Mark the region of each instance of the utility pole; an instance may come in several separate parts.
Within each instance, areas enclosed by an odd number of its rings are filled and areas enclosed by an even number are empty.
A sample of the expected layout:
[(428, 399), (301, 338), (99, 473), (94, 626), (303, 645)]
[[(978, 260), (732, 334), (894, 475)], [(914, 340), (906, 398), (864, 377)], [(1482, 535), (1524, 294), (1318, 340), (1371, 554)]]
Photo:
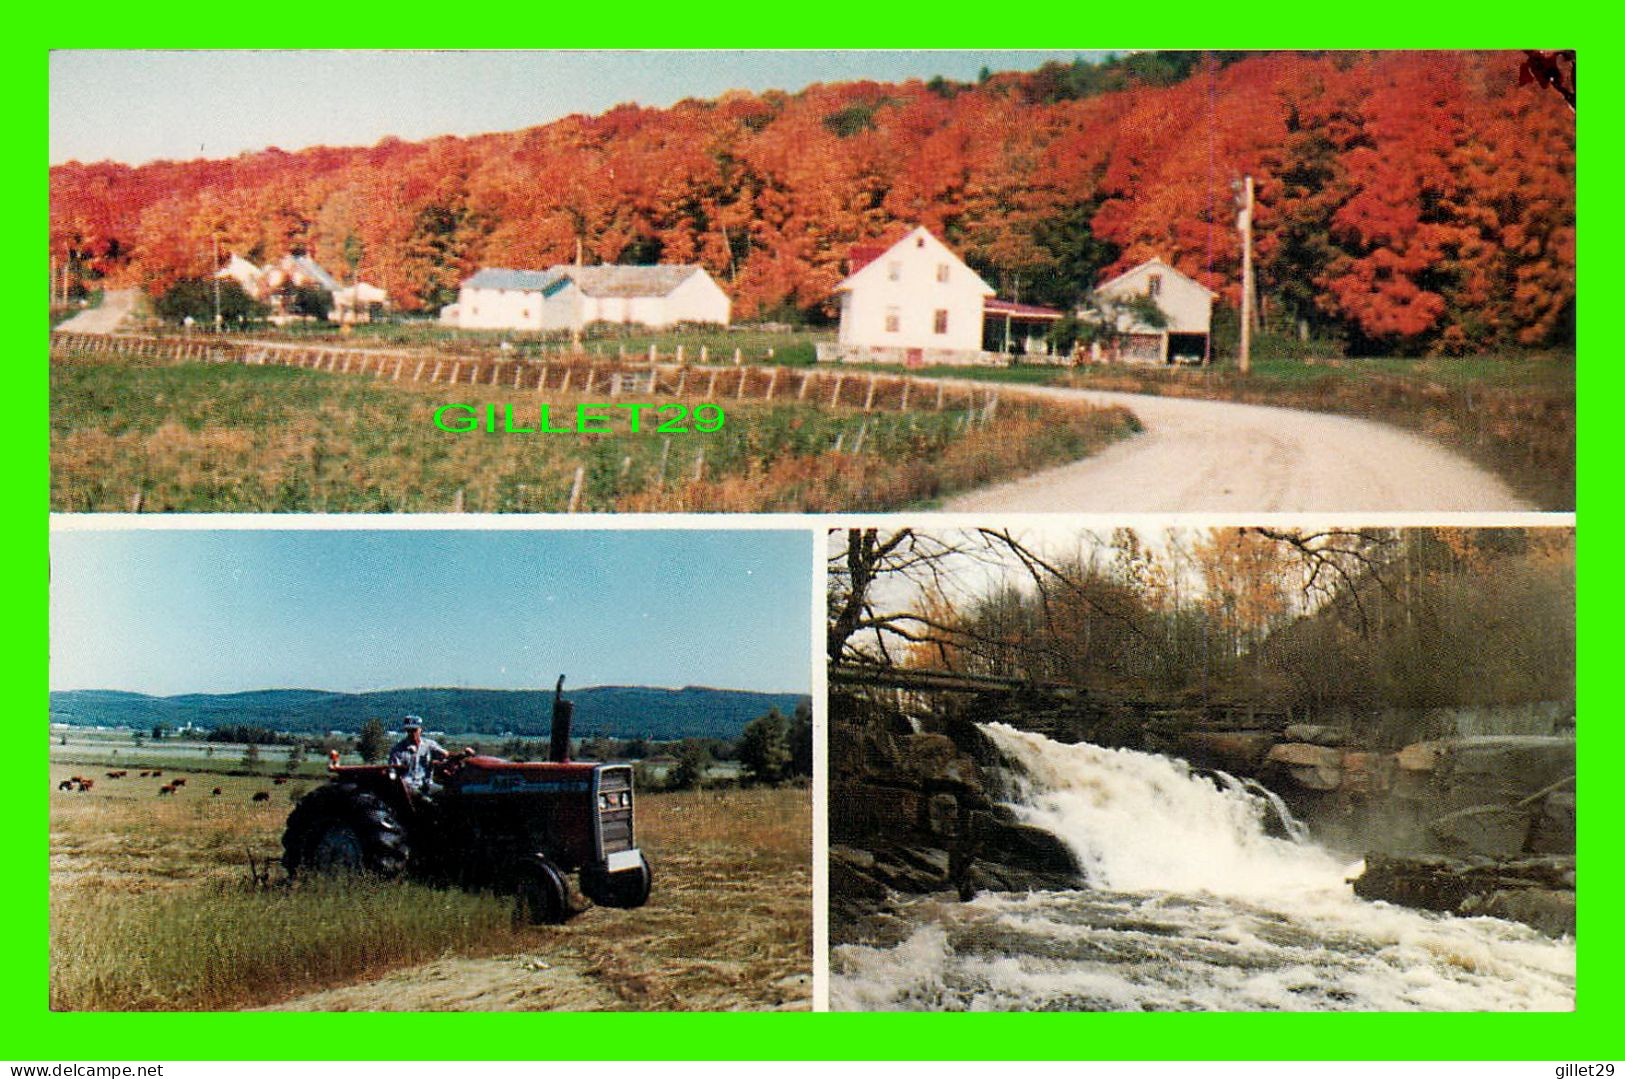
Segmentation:
[(1243, 254), (1243, 270), (1238, 368), (1243, 375), (1249, 373), (1254, 283), (1252, 259), (1252, 223), (1254, 199), (1254, 185), (1252, 175), (1247, 175), (1243, 181), (1238, 220), (1238, 228), (1242, 234)]
[[(581, 323), (579, 305), (576, 318), (572, 318), (572, 329), (571, 338), (573, 354), (579, 354), (582, 350)], [(583, 246), (581, 237), (577, 235), (576, 242), (575, 267), (579, 270), (583, 265)], [(573, 283), (579, 300), (581, 293), (579, 274)]]
[(214, 325), (216, 333), (221, 332), (222, 326), (221, 300), (220, 293), (220, 267), (218, 257), (218, 233), (214, 232), (212, 236), (213, 246), (213, 255), (212, 272), (214, 307)]

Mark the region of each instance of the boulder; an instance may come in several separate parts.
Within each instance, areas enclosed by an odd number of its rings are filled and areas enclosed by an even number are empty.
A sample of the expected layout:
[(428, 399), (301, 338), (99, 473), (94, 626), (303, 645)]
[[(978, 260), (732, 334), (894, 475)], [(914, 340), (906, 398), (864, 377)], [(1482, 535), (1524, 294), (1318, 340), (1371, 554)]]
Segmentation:
[(1571, 792), (1559, 792), (1548, 795), (1540, 804), (1540, 812), (1536, 815), (1526, 848), (1532, 853), (1547, 854), (1574, 854), (1576, 849), (1576, 795)]
[(991, 811), (979, 810), (970, 815), (971, 833), (976, 856), (987, 861), (995, 861), (1010, 871), (1064, 876), (1075, 881), (1080, 878), (1080, 869), (1069, 847), (1057, 836), (1040, 828), (1016, 821), (1002, 807)]
[(1436, 741), (1427, 741), (1404, 746), (1396, 755), (1396, 763), (1398, 768), (1405, 771), (1422, 772), (1430, 772), (1435, 768), (1439, 755), (1444, 743)]
[(1530, 833), (1533, 815), (1529, 809), (1497, 804), (1484, 804), (1470, 807), (1434, 818), (1427, 823), (1427, 831), (1442, 850), (1510, 858), (1524, 853)]
[(832, 776), (829, 791), (829, 826), (832, 839), (853, 841), (854, 845), (867, 846), (866, 838), (890, 836), (895, 839), (914, 828), (922, 816), (923, 795), (919, 790), (898, 786), (883, 786), (872, 783), (840, 781)]
[(1292, 724), (1285, 727), (1284, 736), (1287, 742), (1308, 744), (1326, 747), (1339, 747), (1345, 745), (1350, 739), (1347, 729), (1339, 726), (1312, 724)]
[(1305, 743), (1284, 743), (1272, 747), (1265, 758), (1264, 767), (1283, 773), (1291, 784), (1307, 790), (1326, 791), (1338, 789), (1342, 781), (1342, 751), (1336, 748), (1316, 746)]
[(1277, 740), (1273, 734), (1256, 732), (1218, 732), (1186, 731), (1179, 735), (1174, 744), (1174, 753), (1198, 766), (1219, 768), (1231, 773), (1250, 774), (1256, 770)]
[(1536, 888), (1499, 889), (1482, 896), (1472, 896), (1463, 903), (1460, 909), (1461, 914), (1496, 917), (1524, 923), (1549, 936), (1574, 936), (1576, 931), (1576, 895), (1573, 891)]
[(1266, 763), (1273, 763), (1293, 767), (1341, 768), (1343, 754), (1341, 750), (1304, 743), (1282, 743), (1271, 748), (1265, 758)]
[(1478, 856), (1456, 858), (1441, 856), (1401, 857), (1367, 853), (1364, 872), (1354, 882), (1355, 895), (1368, 900), (1380, 900), (1411, 907), (1467, 915), (1485, 915), (1517, 920), (1553, 935), (1574, 933), (1575, 862), (1572, 857), (1547, 856), (1495, 859)]
[(926, 803), (926, 828), (934, 835), (951, 838), (960, 835), (959, 801), (954, 795), (944, 792), (940, 792), (931, 796)]

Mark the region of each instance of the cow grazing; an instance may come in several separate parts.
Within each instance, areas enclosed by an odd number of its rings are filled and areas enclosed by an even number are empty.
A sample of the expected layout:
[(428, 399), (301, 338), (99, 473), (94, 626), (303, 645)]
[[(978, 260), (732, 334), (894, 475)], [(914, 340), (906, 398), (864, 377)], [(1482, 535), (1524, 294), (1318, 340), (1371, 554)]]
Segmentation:
[(162, 770), (154, 770), (150, 773), (152, 777), (161, 777), (163, 774)]
[(78, 781), (78, 790), (82, 792), (91, 790), (95, 784), (93, 779), (83, 778)]
[(158, 795), (161, 796), (174, 794), (176, 789), (171, 785), (166, 784), (158, 789)]
[(73, 782), (70, 780), (62, 780), (57, 786), (58, 791), (65, 791), (72, 790), (74, 786)]
[(216, 787), (211, 792), (212, 796), (218, 796), (222, 794), (222, 788)]
[(273, 779), (274, 785), (284, 785), (287, 781), (287, 779), (283, 777), (277, 777)]
[(270, 799), (270, 793), (265, 791), (259, 791), (254, 793), (251, 800), (254, 802), (268, 802)]
[(180, 787), (185, 785), (188, 780), (184, 777), (172, 779), (171, 784), (176, 787)]

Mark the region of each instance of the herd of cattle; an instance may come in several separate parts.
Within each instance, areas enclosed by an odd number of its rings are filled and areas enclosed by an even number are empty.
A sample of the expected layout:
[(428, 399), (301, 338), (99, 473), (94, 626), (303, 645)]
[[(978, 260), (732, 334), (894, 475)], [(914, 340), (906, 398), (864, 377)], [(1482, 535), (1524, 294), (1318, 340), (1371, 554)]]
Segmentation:
[[(92, 790), (95, 784), (95, 778), (74, 775), (57, 783), (57, 790), (82, 792)], [(175, 777), (157, 789), (157, 796), (171, 796), (187, 785), (186, 777)], [(268, 802), (271, 797), (270, 792), (262, 790), (252, 793), (251, 802)], [(109, 781), (128, 777), (128, 770), (110, 770), (104, 774)], [(140, 771), (137, 778), (162, 778), (164, 772), (160, 769)], [(290, 776), (273, 776), (273, 785), (282, 785), (288, 782)], [(211, 797), (221, 796), (224, 790), (219, 786), (212, 788)]]

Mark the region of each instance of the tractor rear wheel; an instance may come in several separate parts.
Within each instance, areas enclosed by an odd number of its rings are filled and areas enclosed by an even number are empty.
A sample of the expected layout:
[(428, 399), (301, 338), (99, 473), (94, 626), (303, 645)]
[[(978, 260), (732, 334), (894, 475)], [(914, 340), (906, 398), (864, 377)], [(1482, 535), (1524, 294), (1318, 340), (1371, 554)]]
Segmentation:
[(588, 870), (582, 873), (582, 890), (595, 903), (601, 906), (627, 909), (641, 907), (648, 901), (652, 886), (652, 871), (647, 858), (640, 853), (639, 865), (634, 869), (611, 873)]
[(539, 857), (525, 860), (518, 868), (518, 901), (521, 920), (537, 925), (564, 923), (572, 914), (567, 883), (559, 870), (548, 861)]
[(313, 791), (299, 802), (289, 817), (283, 836), (283, 865), (291, 877), (303, 873), (366, 872), (389, 878), (401, 874), (411, 853), (406, 832), (396, 814), (383, 799), (350, 783), (333, 783)]

